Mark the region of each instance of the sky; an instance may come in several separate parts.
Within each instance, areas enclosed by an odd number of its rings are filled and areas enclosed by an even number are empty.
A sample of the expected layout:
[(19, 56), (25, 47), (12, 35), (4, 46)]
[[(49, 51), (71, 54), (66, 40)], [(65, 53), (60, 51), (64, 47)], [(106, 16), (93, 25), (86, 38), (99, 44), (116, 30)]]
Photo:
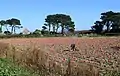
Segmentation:
[(44, 23), (44, 21), (47, 15), (60, 13), (61, 14), (65, 14), (70, 15), (72, 19), (75, 23), (76, 27), (75, 25), (76, 30), (88, 30), (93, 25), (95, 21), (100, 19), (100, 15), (102, 12), (106, 12), (111, 10), (112, 11), (119, 12), (120, 10), (120, 0), (0, 0), (0, 20), (4, 19), (5, 20), (12, 18), (16, 18), (20, 20), (22, 25), (24, 28), (28, 28), (30, 31), (34, 31), (36, 29), (41, 29), (41, 28)]

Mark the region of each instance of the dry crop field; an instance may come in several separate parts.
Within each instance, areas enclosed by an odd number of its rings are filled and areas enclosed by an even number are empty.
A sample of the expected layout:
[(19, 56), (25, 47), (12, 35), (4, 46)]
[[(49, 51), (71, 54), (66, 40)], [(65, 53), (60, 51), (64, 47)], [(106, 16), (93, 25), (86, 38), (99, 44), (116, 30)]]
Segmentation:
[[(13, 48), (12, 49), (12, 54), (9, 49), (5, 55), (8, 55), (8, 57), (11, 57), (15, 59), (18, 63), (23, 64), (30, 67), (35, 68), (42, 69), (44, 68), (48, 70), (49, 74), (49, 76), (51, 75), (51, 76), (63, 75), (70, 76), (68, 75), (66, 74), (72, 74), (71, 76), (98, 76), (98, 74), (99, 72), (99, 75), (104, 76), (105, 73), (106, 75), (106, 71), (119, 70), (120, 70), (120, 37), (114, 37), (110, 38), (110, 37), (89, 38), (65, 37), (54, 37), (50, 38), (20, 38), (2, 39), (0, 41), (1, 43), (10, 44), (8, 45), (15, 47)], [(74, 51), (70, 50), (70, 44), (71, 44), (74, 43), (76, 44), (76, 50)], [(70, 59), (70, 63), (69, 61)], [(72, 70), (69, 70), (70, 69)], [(57, 74), (54, 74), (55, 73)]]

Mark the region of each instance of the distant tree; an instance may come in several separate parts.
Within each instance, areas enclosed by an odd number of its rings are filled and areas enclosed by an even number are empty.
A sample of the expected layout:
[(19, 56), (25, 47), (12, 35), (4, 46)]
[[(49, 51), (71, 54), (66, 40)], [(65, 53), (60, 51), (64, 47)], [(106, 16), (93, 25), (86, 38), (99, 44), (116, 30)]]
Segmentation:
[(110, 11), (103, 13), (100, 14), (102, 15), (100, 19), (101, 19), (104, 24), (107, 28), (106, 31), (109, 32), (110, 30), (111, 24), (112, 26), (111, 16), (114, 15), (114, 12)]
[(48, 15), (46, 19), (45, 20), (46, 23), (43, 25), (48, 26), (48, 30), (50, 34), (51, 30), (51, 26), (53, 31), (54, 32), (58, 30), (54, 28), (56, 28), (56, 25), (58, 29), (57, 22), (57, 16), (55, 15)]
[(43, 35), (48, 33), (50, 31), (45, 30), (48, 28), (46, 26), (42, 26), (41, 34), (43, 34)]
[(120, 17), (120, 13), (119, 12), (107, 11), (109, 12), (101, 13), (101, 15), (102, 15), (100, 19), (101, 19), (104, 24), (104, 26), (106, 26), (107, 27), (106, 32), (109, 32), (111, 29), (110, 28), (114, 29), (114, 25), (115, 27), (120, 25), (118, 25), (120, 19), (119, 15)]
[(4, 31), (4, 34), (9, 35), (12, 33), (9, 31)]
[(102, 13), (101, 14), (101, 18), (100, 16), (101, 21), (96, 21), (94, 26), (92, 26), (92, 28), (96, 33), (100, 33), (103, 29), (103, 27), (106, 27), (105, 32), (120, 32), (120, 12), (117, 12), (110, 11)]
[(22, 31), (21, 33), (20, 31), (19, 35), (23, 35)]
[(52, 16), (53, 15), (48, 15), (46, 19), (45, 20), (46, 23), (43, 25), (48, 26), (48, 30), (50, 33), (51, 28), (51, 24), (52, 20), (51, 22)]
[(103, 23), (101, 21), (97, 21), (93, 24), (95, 25), (91, 27), (94, 32), (100, 34), (103, 30)]
[(41, 30), (37, 29), (33, 32), (33, 34), (38, 35), (42, 34), (41, 33)]
[(69, 26), (66, 26), (66, 28), (69, 32), (74, 33), (75, 29), (75, 25), (74, 22), (72, 22), (67, 25)]
[(61, 27), (61, 33), (64, 34), (64, 30), (65, 28), (69, 28), (74, 30), (75, 28), (73, 27), (75, 27), (74, 23), (69, 15), (61, 14), (55, 14), (51, 15), (48, 15), (46, 19), (45, 20), (46, 24), (45, 22), (45, 26), (48, 26), (49, 30), (50, 33), (50, 28), (52, 25), (54, 34), (56, 32), (57, 33), (58, 32), (58, 28)]
[(2, 31), (3, 26), (7, 23), (6, 22), (5, 20), (1, 20), (0, 23), (1, 27), (0, 28), (0, 33), (2, 33), (3, 29)]
[(120, 32), (120, 14), (118, 15), (114, 15), (112, 18), (113, 24), (110, 26), (112, 27), (111, 31), (114, 32)]
[(48, 28), (46, 26), (42, 26), (42, 30), (46, 30)]
[(16, 33), (16, 28), (21, 28), (23, 27), (19, 25), (21, 25), (20, 20), (14, 18), (10, 19), (6, 21), (8, 25), (9, 24), (11, 28), (11, 33), (14, 33), (12, 32)]
[(67, 28), (71, 26), (72, 19), (71, 18), (69, 15), (62, 14), (58, 14), (60, 24), (61, 28), (61, 33), (64, 34), (64, 30), (67, 26)]

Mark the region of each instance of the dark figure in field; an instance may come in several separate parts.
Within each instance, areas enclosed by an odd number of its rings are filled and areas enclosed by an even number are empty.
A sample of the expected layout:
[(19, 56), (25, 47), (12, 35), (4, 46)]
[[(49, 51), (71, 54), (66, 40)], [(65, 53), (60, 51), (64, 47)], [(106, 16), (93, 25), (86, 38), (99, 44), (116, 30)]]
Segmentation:
[(71, 50), (75, 51), (75, 44), (71, 44), (70, 48), (71, 46)]

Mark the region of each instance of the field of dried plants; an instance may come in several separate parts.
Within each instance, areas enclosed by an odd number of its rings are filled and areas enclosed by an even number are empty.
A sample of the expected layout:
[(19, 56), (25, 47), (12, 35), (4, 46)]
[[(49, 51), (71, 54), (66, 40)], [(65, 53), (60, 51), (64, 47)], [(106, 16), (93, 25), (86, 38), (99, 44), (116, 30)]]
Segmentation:
[[(107, 74), (112, 72), (110, 71), (116, 71), (114, 72), (120, 71), (120, 37), (111, 37), (113, 38), (107, 37), (91, 38), (87, 38), (63, 37), (56, 37), (49, 38), (51, 37), (47, 38), (20, 38), (2, 39), (0, 41), (0, 56), (3, 57), (10, 58), (17, 63), (22, 66), (28, 67), (28, 68), (41, 71), (40, 72), (38, 72), (44, 76), (110, 76)], [(76, 46), (76, 50), (74, 51), (70, 50), (70, 45), (74, 43)]]

